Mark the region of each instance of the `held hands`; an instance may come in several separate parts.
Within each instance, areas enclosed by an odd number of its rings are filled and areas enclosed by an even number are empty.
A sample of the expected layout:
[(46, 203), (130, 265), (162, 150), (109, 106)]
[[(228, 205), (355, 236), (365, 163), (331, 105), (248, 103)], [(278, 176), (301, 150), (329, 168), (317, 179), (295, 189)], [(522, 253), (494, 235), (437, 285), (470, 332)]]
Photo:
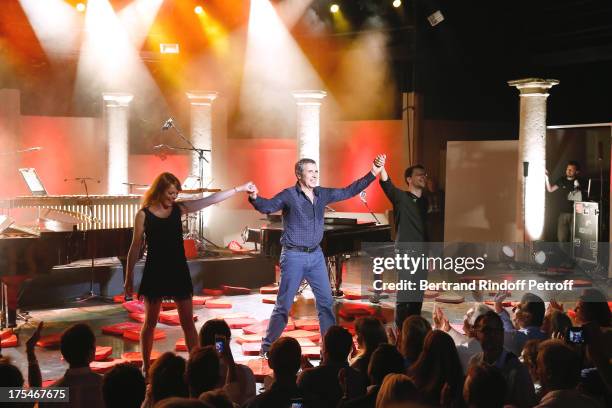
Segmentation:
[(256, 189), (256, 188), (255, 184), (251, 181), (248, 182), (242, 185), (235, 187), (236, 191), (241, 192), (253, 193)]
[(372, 168), (372, 172), (376, 177), (381, 172), (385, 164), (386, 159), (386, 155), (384, 154), (380, 154), (378, 155), (377, 155), (373, 162)]

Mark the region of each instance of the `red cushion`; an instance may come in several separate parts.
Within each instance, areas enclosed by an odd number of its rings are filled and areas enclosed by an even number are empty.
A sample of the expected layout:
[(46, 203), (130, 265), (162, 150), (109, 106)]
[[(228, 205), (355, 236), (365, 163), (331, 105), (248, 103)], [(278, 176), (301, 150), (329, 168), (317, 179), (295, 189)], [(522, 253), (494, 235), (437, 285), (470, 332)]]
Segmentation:
[[(249, 326), (243, 327), (242, 329), (244, 334), (260, 334), (266, 331), (270, 319), (267, 319)], [(295, 330), (295, 325), (293, 319), (289, 317), (288, 322), (284, 330), (285, 331), (290, 331)]]
[(268, 376), (272, 375), (273, 371), (268, 364), (268, 360), (263, 358), (255, 358), (257, 359), (252, 359), (242, 363), (248, 366), (252, 370), (254, 375), (257, 382), (263, 382), (264, 378)]
[(320, 333), (312, 331), (300, 330), (295, 330), (291, 331), (283, 332), (281, 336), (285, 337), (302, 338), (306, 338), (314, 342), (318, 342), (320, 338)]
[(463, 303), (464, 301), (464, 297), (459, 295), (451, 294), (453, 293), (445, 293), (435, 298), (436, 303), (437, 302), (443, 303), (456, 304)]
[(180, 338), (176, 341), (175, 346), (175, 351), (177, 351), (186, 352), (187, 350), (186, 341), (185, 343), (185, 338)]
[(49, 335), (43, 336), (37, 341), (36, 345), (40, 347), (46, 348), (50, 348), (59, 347), (62, 333), (56, 333)]
[(102, 333), (111, 335), (115, 335), (122, 336), (124, 331), (129, 330), (140, 330), (142, 325), (140, 323), (130, 322), (122, 322), (111, 325), (105, 326), (102, 327)]
[[(513, 303), (512, 301), (504, 301), (500, 304), (502, 304), (502, 307), (511, 307)], [(485, 301), (483, 303), (489, 306), (494, 306), (496, 302), (489, 300)], [(447, 302), (445, 303), (449, 303), (451, 302)]]
[(121, 358), (117, 359), (111, 359), (107, 361), (95, 361), (90, 363), (90, 367), (92, 371), (99, 374), (103, 374), (109, 371), (116, 365), (121, 364), (127, 361)]
[(48, 380), (43, 380), (42, 383), (42, 387), (45, 388), (46, 388), (54, 384), (57, 380), (58, 379), (50, 379)]
[(145, 314), (143, 313), (130, 313), (128, 316), (135, 321), (143, 323), (145, 320)]
[(217, 289), (205, 288), (203, 289), (202, 290), (202, 294), (208, 296), (222, 296), (223, 294), (223, 290), (221, 289)]
[(266, 296), (262, 297), (262, 302), (266, 304), (275, 304), (276, 302), (277, 296), (273, 295), (274, 296), (270, 295), (272, 296)]
[[(125, 330), (123, 333), (123, 338), (129, 340), (138, 342), (139, 340), (140, 342), (140, 329), (138, 330)], [(163, 330), (159, 329), (156, 328), (154, 331), (153, 340), (159, 340), (164, 339), (166, 338), (166, 334)]]
[(573, 287), (590, 287), (592, 286), (592, 282), (590, 280), (576, 279), (575, 278)]
[(95, 361), (103, 361), (107, 359), (112, 353), (112, 347), (108, 346), (96, 346), (95, 355)]
[(163, 310), (169, 310), (176, 309), (177, 307), (175, 302), (173, 301), (162, 301), (161, 306)]
[(228, 324), (231, 329), (240, 329), (254, 324), (258, 322), (257, 319), (249, 317), (245, 317), (247, 318), (231, 318), (225, 319), (226, 323)]
[(312, 331), (319, 331), (319, 323), (318, 319), (295, 319), (294, 322), (297, 329), (307, 330)]
[(135, 300), (134, 300), (122, 303), (122, 306), (130, 313), (144, 313), (145, 311), (145, 306), (143, 301)]
[(277, 294), (278, 292), (278, 286), (274, 285), (270, 285), (272, 286), (264, 286), (260, 288), (260, 294)]
[(249, 343), (255, 343), (259, 342), (260, 343), (262, 339), (262, 335), (260, 334), (241, 334), (243, 335), (239, 335), (236, 339), (237, 344)]
[(228, 313), (223, 313), (215, 315), (216, 320), (217, 319), (222, 319), (241, 318), (245, 318), (250, 317), (247, 313), (235, 312), (230, 312)]
[(193, 305), (203, 305), (207, 302), (206, 301), (212, 298), (211, 296), (194, 296), (193, 295), (192, 300)]
[[(142, 358), (142, 354), (139, 352), (124, 352), (121, 358), (127, 362), (141, 367), (143, 362)], [(150, 363), (156, 360), (160, 357), (161, 353), (152, 349), (150, 356)]]
[(316, 343), (309, 339), (304, 337), (298, 337), (300, 338), (296, 338), (301, 347), (312, 347), (316, 346)]
[(360, 317), (375, 315), (376, 313), (376, 309), (369, 305), (354, 303), (343, 303), (338, 311), (338, 315), (343, 318), (347, 320), (351, 320)]
[(243, 343), (241, 346), (243, 355), (248, 356), (255, 356), (259, 355), (261, 348), (261, 343), (253, 342), (249, 342), (251, 343)]
[(438, 297), (440, 294), (441, 293), (437, 291), (433, 291), (427, 290), (424, 293), (424, 298), (427, 299), (432, 299)]
[(344, 296), (345, 299), (350, 300), (359, 300), (367, 298), (368, 296), (357, 290), (353, 290), (347, 289), (348, 290), (343, 290)]
[(217, 299), (211, 299), (206, 302), (205, 307), (210, 309), (215, 308), (232, 308), (232, 304), (231, 302), (227, 300)]
[(221, 285), (221, 289), (222, 289), (224, 294), (227, 295), (247, 295), (251, 293), (250, 289), (245, 287), (231, 286), (225, 285)]
[(308, 358), (316, 359), (320, 359), (321, 355), (321, 351), (319, 346), (309, 346), (305, 347), (301, 347), (302, 353), (302, 355)]
[(5, 339), (10, 337), (14, 334), (12, 328), (8, 328), (0, 330), (0, 339)]
[(16, 347), (19, 343), (17, 335), (13, 334), (7, 338), (3, 338), (0, 343), (2, 348)]
[[(159, 317), (159, 322), (169, 325), (180, 325), (180, 321), (178, 312), (177, 308), (173, 310), (165, 311), (160, 312)], [(193, 321), (197, 321), (198, 318), (197, 315), (193, 315)]]

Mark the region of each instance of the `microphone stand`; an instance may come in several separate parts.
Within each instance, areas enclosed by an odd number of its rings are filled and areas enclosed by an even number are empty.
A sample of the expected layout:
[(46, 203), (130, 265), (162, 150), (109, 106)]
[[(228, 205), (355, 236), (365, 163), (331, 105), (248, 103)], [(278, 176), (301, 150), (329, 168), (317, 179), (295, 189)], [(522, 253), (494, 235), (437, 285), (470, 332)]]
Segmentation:
[[(179, 147), (166, 145), (165, 147), (172, 150), (176, 150), (191, 151), (196, 153), (198, 157), (199, 188), (204, 188), (204, 162), (209, 163), (203, 154), (212, 152), (210, 149), (206, 149), (196, 148), (190, 140), (184, 136), (184, 134), (179, 127), (175, 125), (174, 120), (168, 121), (169, 127), (173, 128), (175, 132), (189, 147)], [(201, 210), (198, 213), (198, 228), (199, 238), (203, 240), (210, 245), (216, 248), (221, 248), (204, 236), (204, 220)], [(162, 128), (163, 130), (167, 130), (167, 128)]]
[[(91, 247), (90, 282), (90, 286), (89, 291), (82, 296), (76, 298), (76, 302), (86, 302), (86, 301), (99, 299), (108, 302), (113, 300), (109, 298), (101, 295), (96, 295), (94, 291), (95, 269), (96, 241), (96, 234), (93, 232), (93, 226), (86, 230), (83, 236), (84, 241), (92, 245)], [(86, 204), (92, 222), (95, 222), (93, 207), (93, 203), (90, 199), (87, 182), (88, 180), (95, 181), (91, 178), (87, 177), (79, 177), (72, 180), (79, 182), (85, 190)], [(99, 183), (101, 181), (95, 180)], [(65, 181), (69, 181), (67, 178)]]

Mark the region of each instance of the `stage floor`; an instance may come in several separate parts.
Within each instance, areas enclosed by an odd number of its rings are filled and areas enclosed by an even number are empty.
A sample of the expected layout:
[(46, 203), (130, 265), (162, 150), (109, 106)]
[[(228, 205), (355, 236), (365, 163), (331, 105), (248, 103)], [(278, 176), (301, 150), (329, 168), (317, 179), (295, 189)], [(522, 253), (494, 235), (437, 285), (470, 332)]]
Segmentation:
[[(30, 310), (31, 318), (27, 324), (22, 323), (15, 331), (19, 338), (19, 346), (2, 349), (2, 354), (11, 358), (26, 377), (27, 373), (27, 364), (24, 347), (27, 340), (39, 321), (45, 321), (44, 335), (59, 333), (74, 323), (85, 322), (90, 325), (96, 334), (98, 346), (112, 346), (111, 358), (120, 358), (124, 352), (139, 351), (139, 344), (122, 338), (103, 334), (101, 328), (108, 325), (129, 321), (128, 312), (119, 304), (100, 304), (93, 301), (89, 303), (73, 304), (60, 309)], [(269, 317), (274, 305), (263, 303), (262, 299), (266, 296), (254, 291), (250, 295), (224, 296), (223, 299), (231, 302), (232, 307), (228, 309), (209, 309), (202, 306), (195, 306), (194, 312), (197, 316), (196, 328), (199, 330), (206, 320), (222, 315), (241, 313), (261, 321)], [(369, 271), (368, 259), (363, 257), (354, 257), (346, 262), (342, 289), (357, 292), (362, 291), (367, 292), (367, 281), (371, 275)], [(59, 349), (49, 349), (37, 347), (37, 354), (44, 380), (52, 380), (61, 377), (67, 366), (61, 358)], [(470, 293), (458, 293), (466, 298), (465, 303), (451, 304), (428, 301), (423, 304), (423, 316), (431, 321), (431, 314), (435, 303), (442, 307), (452, 323), (461, 325), (465, 312), (471, 305)], [(307, 287), (302, 294), (298, 296), (292, 311), (292, 319), (305, 318), (316, 318), (316, 310), (311, 290)], [(174, 351), (176, 341), (184, 336), (180, 326), (169, 326), (161, 323), (157, 326), (166, 333), (166, 338), (155, 342), (153, 349), (160, 352)], [(242, 329), (233, 329), (231, 346), (235, 361), (244, 361), (258, 357), (244, 355), (241, 346), (235, 340), (242, 333)], [(527, 270), (509, 270), (500, 275), (513, 280), (529, 279), (546, 280), (535, 272)], [(379, 315), (389, 323), (393, 321), (393, 303), (388, 300), (384, 300), (376, 306)], [(367, 300), (354, 300), (338, 299), (335, 306), (337, 312), (348, 304), (371, 305)], [(566, 308), (575, 306), (572, 300), (560, 292), (556, 298), (566, 303)], [(513, 291), (510, 301), (518, 301), (524, 291)], [(563, 279), (589, 279), (576, 273)], [(434, 272), (430, 276), (429, 280), (441, 280), (442, 276)], [(483, 300), (492, 300), (491, 294), (485, 292)], [(186, 358), (187, 352), (177, 352)], [(339, 322), (350, 323), (338, 317)], [(543, 296), (545, 300), (549, 300), (550, 296)]]

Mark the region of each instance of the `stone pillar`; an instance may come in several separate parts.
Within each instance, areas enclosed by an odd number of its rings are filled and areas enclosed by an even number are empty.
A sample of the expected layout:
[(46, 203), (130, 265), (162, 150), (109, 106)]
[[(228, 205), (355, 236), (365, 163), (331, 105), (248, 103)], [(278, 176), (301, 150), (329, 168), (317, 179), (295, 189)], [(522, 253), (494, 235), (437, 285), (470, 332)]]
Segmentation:
[[(219, 93), (212, 91), (189, 91), (186, 94), (190, 102), (191, 110), (191, 141), (196, 148), (212, 150), (212, 106), (213, 102), (217, 97)], [(205, 153), (205, 157), (208, 162), (204, 161), (203, 168), (204, 186), (206, 180), (214, 179), (212, 157), (211, 153)], [(194, 152), (191, 156), (191, 164), (190, 175), (199, 176), (199, 160), (198, 155)]]
[(128, 186), (124, 184), (128, 182), (128, 164), (129, 146), (128, 142), (129, 124), (129, 105), (133, 98), (133, 95), (125, 93), (103, 93), (104, 107), (104, 119), (105, 127), (104, 129), (107, 142), (107, 194), (116, 195), (128, 194)]
[[(319, 168), (319, 172), (321, 171), (320, 156), (319, 145), (320, 147), (320, 107), (323, 99), (327, 95), (326, 92), (319, 90), (301, 90), (299, 91), (294, 91), (293, 95), (296, 100), (297, 106), (297, 146), (298, 160), (302, 158), (309, 158), (314, 160)], [(319, 182), (321, 179), (321, 174), (319, 174)]]
[[(531, 241), (540, 239), (543, 232), (545, 211), (546, 129), (546, 101), (549, 94), (548, 90), (559, 82), (559, 80), (532, 78), (528, 78), (508, 81), (508, 85), (516, 87), (519, 91), (520, 97), (519, 146), (517, 170), (517, 190), (518, 201), (517, 206), (517, 228), (522, 231), (525, 226), (521, 240)], [(524, 177), (525, 166), (527, 166), (527, 177)]]

